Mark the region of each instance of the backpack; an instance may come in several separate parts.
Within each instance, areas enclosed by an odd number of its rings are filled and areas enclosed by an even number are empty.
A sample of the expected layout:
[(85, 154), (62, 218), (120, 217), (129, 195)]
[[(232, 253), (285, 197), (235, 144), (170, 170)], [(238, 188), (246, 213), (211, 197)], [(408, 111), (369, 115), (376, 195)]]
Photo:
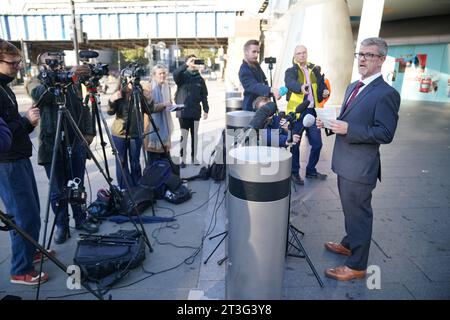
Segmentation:
[(217, 181), (221, 181), (225, 179), (226, 175), (226, 151), (225, 134), (225, 130), (222, 131), (221, 139), (211, 154), (211, 158), (214, 159), (212, 163), (209, 167), (209, 175), (213, 180)]
[[(154, 201), (153, 196), (153, 190), (149, 187), (142, 185), (130, 188), (130, 192), (124, 191), (121, 206), (120, 214), (133, 215), (137, 213), (140, 214), (153, 204)], [(137, 211), (133, 207), (133, 201), (136, 206)], [(132, 199), (130, 199), (130, 194), (131, 196)]]
[(111, 286), (125, 276), (130, 270), (135, 268), (142, 264), (145, 259), (145, 245), (144, 238), (141, 232), (136, 230), (119, 230), (118, 232), (105, 235), (82, 235), (82, 238), (78, 242), (74, 258), (74, 264), (78, 265), (82, 272), (83, 281), (93, 282), (97, 283), (99, 287), (106, 288)]
[(177, 190), (173, 191), (169, 190), (171, 189), (166, 190), (165, 194), (164, 199), (171, 203), (178, 204), (182, 203), (188, 200), (192, 197), (192, 193), (191, 192), (185, 185), (181, 184)]
[(155, 199), (163, 199), (166, 189), (166, 183), (171, 179), (175, 179), (176, 175), (172, 172), (172, 168), (168, 160), (156, 160), (144, 169), (143, 175), (139, 181), (139, 185), (149, 188), (153, 191), (153, 195)]

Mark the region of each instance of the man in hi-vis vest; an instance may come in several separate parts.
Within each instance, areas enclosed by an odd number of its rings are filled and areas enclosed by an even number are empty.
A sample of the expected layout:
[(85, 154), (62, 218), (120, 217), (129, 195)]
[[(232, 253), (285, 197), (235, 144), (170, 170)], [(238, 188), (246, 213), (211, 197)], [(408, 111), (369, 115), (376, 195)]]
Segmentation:
[[(308, 108), (299, 117), (299, 121), (296, 122), (294, 132), (301, 132), (303, 117), (309, 113), (316, 117), (315, 107), (319, 107), (320, 102), (329, 96), (329, 92), (325, 85), (324, 76), (321, 72), (320, 67), (307, 61), (307, 49), (304, 45), (299, 45), (295, 48), (293, 60), (293, 66), (285, 71), (285, 85), (289, 90), (287, 96), (288, 103), (287, 108), (287, 112), (294, 112), (297, 106), (306, 100), (310, 101)], [(305, 129), (311, 149), (308, 163), (306, 169), (306, 178), (326, 179), (327, 175), (319, 173), (315, 168), (319, 159), (322, 146), (321, 133), (314, 123), (314, 125)], [(294, 182), (303, 186), (304, 183), (299, 174), (300, 166), (299, 160), (300, 156), (299, 151), (299, 143), (292, 146), (291, 150), (292, 154), (292, 174)]]

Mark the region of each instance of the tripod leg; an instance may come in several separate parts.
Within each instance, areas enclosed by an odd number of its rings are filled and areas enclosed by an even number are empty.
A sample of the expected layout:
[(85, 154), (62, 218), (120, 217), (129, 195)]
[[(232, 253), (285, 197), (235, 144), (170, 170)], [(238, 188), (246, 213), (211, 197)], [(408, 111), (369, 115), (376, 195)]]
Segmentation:
[(223, 264), (228, 258), (228, 256), (225, 256), (225, 257), (217, 261), (217, 263), (219, 266)]
[[(49, 177), (48, 188), (48, 194), (46, 208), (46, 212), (44, 220), (44, 228), (43, 241), (42, 239), (43, 246), (45, 246), (47, 233), (47, 227), (49, 220), (49, 214), (51, 202), (51, 192), (53, 183), (55, 183), (55, 173), (57, 154), (61, 141), (62, 116), (64, 111), (60, 108), (58, 111), (57, 126), (55, 136), (56, 138), (54, 143), (52, 156), (50, 173)], [(49, 249), (54, 230), (55, 220), (53, 224), (51, 235), (49, 239), (48, 249)]]
[[(35, 240), (21, 228), (18, 226), (11, 220), (0, 210), (0, 220), (8, 227), (14, 229), (18, 233), (26, 240), (32, 244), (35, 248), (55, 264), (59, 268), (64, 272), (67, 273), (67, 266), (65, 265), (55, 257), (47, 252), (48, 251)], [(81, 285), (82, 285), (91, 293), (96, 297), (101, 300), (103, 300), (102, 296), (96, 294), (93, 290), (86, 286), (81, 281)], [(42, 266), (42, 259), (41, 261), (41, 268)], [(40, 274), (42, 271), (40, 269)], [(67, 274), (70, 275), (72, 274)]]
[(324, 285), (312, 262), (306, 252), (303, 246), (302, 245), (300, 240), (295, 232), (292, 232), (294, 239), (299, 247), (301, 248), (301, 250), (304, 254), (307, 261), (317, 280), (322, 288), (324, 287)]
[(207, 263), (211, 257), (215, 252), (221, 244), (224, 241), (228, 234), (228, 232), (225, 232), (221, 234), (225, 234), (223, 236), (212, 252), (210, 254), (204, 262), (204, 264), (208, 264)]
[[(107, 182), (111, 190), (114, 189), (111, 183), (107, 178), (104, 171), (93, 153), (90, 149), (88, 144), (80, 130), (76, 124), (70, 113), (67, 113), (67, 118), (73, 129), (84, 145), (87, 152)], [(137, 210), (136, 203), (133, 201), (132, 205), (136, 216), (137, 216), (140, 227), (139, 229), (133, 219), (130, 216), (130, 221), (134, 226), (138, 230), (143, 234), (144, 240), (148, 247), (150, 252), (153, 252), (153, 249), (149, 240), (147, 234), (143, 225), (142, 218)], [(128, 192), (129, 199), (134, 200), (131, 193), (130, 188), (126, 178), (125, 180), (126, 188), (125, 192)], [(110, 137), (112, 147), (114, 144), (112, 138)], [(120, 167), (123, 174), (123, 167)]]
[(47, 250), (49, 250), (51, 245), (51, 239), (53, 238), (54, 230), (55, 232), (56, 222), (56, 217), (55, 215), (50, 233), (49, 240), (47, 244)]
[(97, 123), (100, 140), (104, 159), (105, 167), (106, 174), (109, 180), (112, 181), (111, 175), (110, 174), (109, 169), (106, 152), (106, 148), (105, 150), (107, 144), (104, 139), (101, 124), (100, 118), (98, 112), (99, 107), (99, 103), (97, 102), (97, 98), (95, 95), (92, 104), (92, 114), (94, 127), (95, 129), (95, 123)]

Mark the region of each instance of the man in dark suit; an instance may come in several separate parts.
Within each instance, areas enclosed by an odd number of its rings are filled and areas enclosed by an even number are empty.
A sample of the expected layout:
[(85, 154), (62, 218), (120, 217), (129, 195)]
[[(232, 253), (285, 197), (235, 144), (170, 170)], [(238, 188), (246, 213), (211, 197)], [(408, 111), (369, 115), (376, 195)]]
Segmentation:
[[(372, 192), (376, 185), (377, 178), (381, 180), (381, 169), (379, 148), (381, 144), (388, 144), (393, 140), (398, 120), (398, 114), (400, 103), (400, 94), (384, 81), (381, 74), (381, 68), (386, 58), (387, 52), (387, 44), (382, 38), (369, 38), (362, 41), (359, 52), (354, 54), (358, 61), (358, 66), (361, 80), (353, 83), (347, 88), (339, 117), (331, 122), (329, 127), (336, 136), (332, 160), (332, 170), (338, 175), (338, 188), (344, 213), (346, 234), (340, 243), (329, 242), (325, 243), (325, 249), (348, 257), (343, 266), (326, 269), (325, 273), (327, 277), (343, 281), (365, 277), (372, 233), (373, 214), (371, 204)], [(325, 124), (317, 118), (317, 127), (322, 128)]]
[(265, 75), (260, 66), (258, 61), (258, 57), (260, 50), (259, 42), (256, 40), (248, 40), (244, 46), (244, 59), (239, 71), (239, 79), (244, 89), (243, 110), (249, 111), (253, 111), (253, 103), (256, 98), (260, 96), (268, 97), (273, 96), (278, 100), (280, 99), (280, 95), (278, 89), (272, 88), (269, 86)]

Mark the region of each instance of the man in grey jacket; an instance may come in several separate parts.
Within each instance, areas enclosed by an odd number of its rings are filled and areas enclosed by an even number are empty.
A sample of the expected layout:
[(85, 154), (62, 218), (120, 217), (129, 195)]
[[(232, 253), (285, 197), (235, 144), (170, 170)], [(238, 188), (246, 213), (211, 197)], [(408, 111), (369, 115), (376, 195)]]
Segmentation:
[[(366, 274), (372, 232), (373, 214), (371, 204), (372, 192), (376, 186), (377, 178), (381, 181), (380, 144), (388, 144), (393, 140), (397, 125), (400, 102), (400, 96), (398, 92), (384, 81), (381, 74), (381, 68), (386, 58), (387, 52), (387, 44), (382, 38), (369, 38), (362, 41), (359, 52), (354, 54), (358, 61), (358, 66), (361, 80), (353, 83), (347, 88), (339, 117), (331, 123), (330, 128), (336, 137), (332, 160), (332, 170), (338, 175), (338, 187), (345, 219), (345, 228), (346, 234), (340, 243), (329, 242), (325, 243), (325, 248), (332, 252), (348, 256), (344, 264), (335, 268), (326, 269), (325, 273), (327, 277), (343, 281), (364, 278)], [(317, 127), (322, 128), (324, 124), (321, 120), (317, 118)]]

